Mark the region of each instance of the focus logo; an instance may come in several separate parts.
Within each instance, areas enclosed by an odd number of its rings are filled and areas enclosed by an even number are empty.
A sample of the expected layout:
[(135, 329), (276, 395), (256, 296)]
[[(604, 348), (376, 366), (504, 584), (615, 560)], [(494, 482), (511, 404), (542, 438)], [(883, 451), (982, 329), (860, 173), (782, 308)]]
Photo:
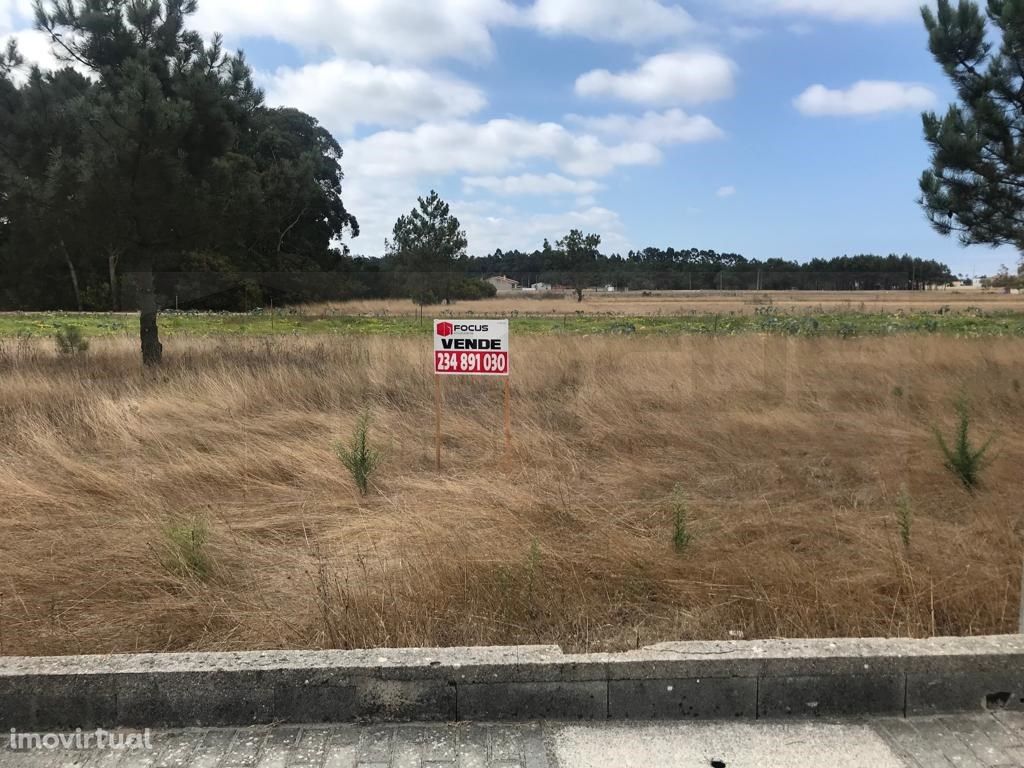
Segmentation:
[(437, 327), (437, 332), (439, 336), (446, 337), (451, 336), (454, 332), (454, 324), (447, 322), (441, 322)]

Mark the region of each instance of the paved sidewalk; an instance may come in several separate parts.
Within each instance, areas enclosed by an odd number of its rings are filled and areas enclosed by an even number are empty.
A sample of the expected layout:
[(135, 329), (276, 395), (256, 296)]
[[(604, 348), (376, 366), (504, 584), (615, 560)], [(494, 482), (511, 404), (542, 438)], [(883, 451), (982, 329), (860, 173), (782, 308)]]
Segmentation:
[(183, 768), (190, 765), (199, 768), (708, 768), (775, 768), (818, 766), (822, 768), (1024, 768), (1024, 714), (1003, 713), (986, 715), (912, 719), (877, 719), (836, 723), (814, 722), (521, 724), (517, 725), (452, 724), (364, 726), (295, 726), (157, 731), (152, 734), (152, 749), (135, 751), (11, 751), (5, 733), (0, 744), (0, 768)]

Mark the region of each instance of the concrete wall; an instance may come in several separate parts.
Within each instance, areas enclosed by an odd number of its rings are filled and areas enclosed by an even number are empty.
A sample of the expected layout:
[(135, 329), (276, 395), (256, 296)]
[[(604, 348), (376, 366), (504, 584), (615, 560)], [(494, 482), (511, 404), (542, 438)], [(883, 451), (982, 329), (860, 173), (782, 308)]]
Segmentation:
[(554, 646), (453, 649), (138, 655), (46, 658), (0, 658), (0, 729), (44, 730), (75, 727), (230, 725), (273, 722), (422, 721), (556, 719), (742, 719), (934, 714), (1000, 708), (1024, 709), (1024, 636), (967, 639), (792, 641), (663, 644), (624, 654), (565, 655)]

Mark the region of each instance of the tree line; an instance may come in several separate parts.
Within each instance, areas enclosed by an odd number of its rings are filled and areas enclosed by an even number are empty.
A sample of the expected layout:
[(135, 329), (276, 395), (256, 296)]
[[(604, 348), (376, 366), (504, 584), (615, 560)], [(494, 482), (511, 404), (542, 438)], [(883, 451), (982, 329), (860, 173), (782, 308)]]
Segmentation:
[(186, 27), (187, 17), (196, 11), (196, 0), (57, 0), (36, 5), (36, 27), (49, 34), (54, 52), (66, 66), (54, 72), (28, 69), (13, 42), (0, 55), (0, 303), (4, 308), (139, 308), (143, 359), (150, 365), (162, 358), (156, 314), (171, 292), (207, 293), (202, 275), (250, 271), (311, 273), (339, 268), (343, 251), (331, 245), (347, 233), (358, 234), (358, 223), (341, 202), (341, 147), (314, 118), (297, 110), (267, 108), (243, 55), (225, 53), (219, 37), (208, 43)]

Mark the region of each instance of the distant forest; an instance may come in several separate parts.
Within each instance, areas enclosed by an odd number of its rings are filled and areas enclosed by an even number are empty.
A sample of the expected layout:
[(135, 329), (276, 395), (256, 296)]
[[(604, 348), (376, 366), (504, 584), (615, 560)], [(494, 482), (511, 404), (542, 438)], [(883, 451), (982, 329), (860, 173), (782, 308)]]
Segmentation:
[[(923, 290), (930, 285), (946, 285), (957, 279), (946, 264), (904, 255), (861, 255), (812, 260), (806, 263), (776, 259), (762, 261), (737, 254), (700, 249), (648, 248), (623, 255), (594, 253), (583, 259), (573, 255), (572, 248), (553, 246), (546, 240), (542, 248), (529, 253), (499, 250), (485, 257), (462, 257), (451, 260), (446, 271), (449, 284), (456, 287), (450, 298), (474, 298), (480, 280), (501, 275), (517, 281), (524, 288), (539, 284), (565, 289), (610, 287), (633, 291), (686, 290)], [(411, 275), (395, 257), (390, 255), (383, 258), (343, 257), (345, 277), (333, 286), (346, 297), (416, 296), (409, 286), (436, 282), (436, 273)]]
[[(648, 248), (623, 255), (597, 256), (587, 282), (593, 286), (613, 286), (619, 289), (646, 290), (918, 290), (930, 285), (948, 283), (955, 279), (947, 265), (903, 255), (876, 256), (866, 255), (813, 260), (805, 264), (777, 259), (761, 261), (733, 253), (719, 253), (713, 250)], [(560, 260), (562, 253), (549, 247), (527, 254), (516, 251), (498, 252), (472, 262), (471, 267), (480, 274), (503, 274), (525, 285), (536, 283), (571, 284), (572, 279)]]
[[(904, 255), (862, 255), (813, 260), (804, 264), (778, 259), (762, 261), (737, 254), (695, 249), (652, 248), (620, 254), (596, 254), (576, 268), (565, 251), (546, 243), (542, 248), (530, 253), (499, 250), (485, 257), (462, 256), (449, 260), (444, 267), (426, 272), (406, 264), (394, 253), (381, 258), (350, 255), (333, 249), (324, 269), (253, 272), (213, 270), (159, 272), (155, 275), (156, 289), (163, 309), (249, 310), (267, 305), (365, 298), (411, 297), (427, 305), (447, 300), (485, 298), (494, 295), (494, 289), (483, 280), (503, 274), (527, 287), (540, 283), (566, 290), (610, 287), (633, 291), (684, 290), (924, 290), (927, 286), (948, 284), (956, 279), (947, 265)], [(79, 304), (66, 271), (55, 269), (50, 278), (30, 281), (6, 281), (0, 289), (0, 310), (56, 309), (101, 311), (112, 309), (105, 265), (98, 261), (95, 265), (83, 265), (76, 276), (82, 287)], [(133, 307), (133, 280), (123, 280), (118, 306)], [(435, 291), (423, 294), (418, 286), (438, 285)], [(185, 269), (195, 264), (183, 259)]]

